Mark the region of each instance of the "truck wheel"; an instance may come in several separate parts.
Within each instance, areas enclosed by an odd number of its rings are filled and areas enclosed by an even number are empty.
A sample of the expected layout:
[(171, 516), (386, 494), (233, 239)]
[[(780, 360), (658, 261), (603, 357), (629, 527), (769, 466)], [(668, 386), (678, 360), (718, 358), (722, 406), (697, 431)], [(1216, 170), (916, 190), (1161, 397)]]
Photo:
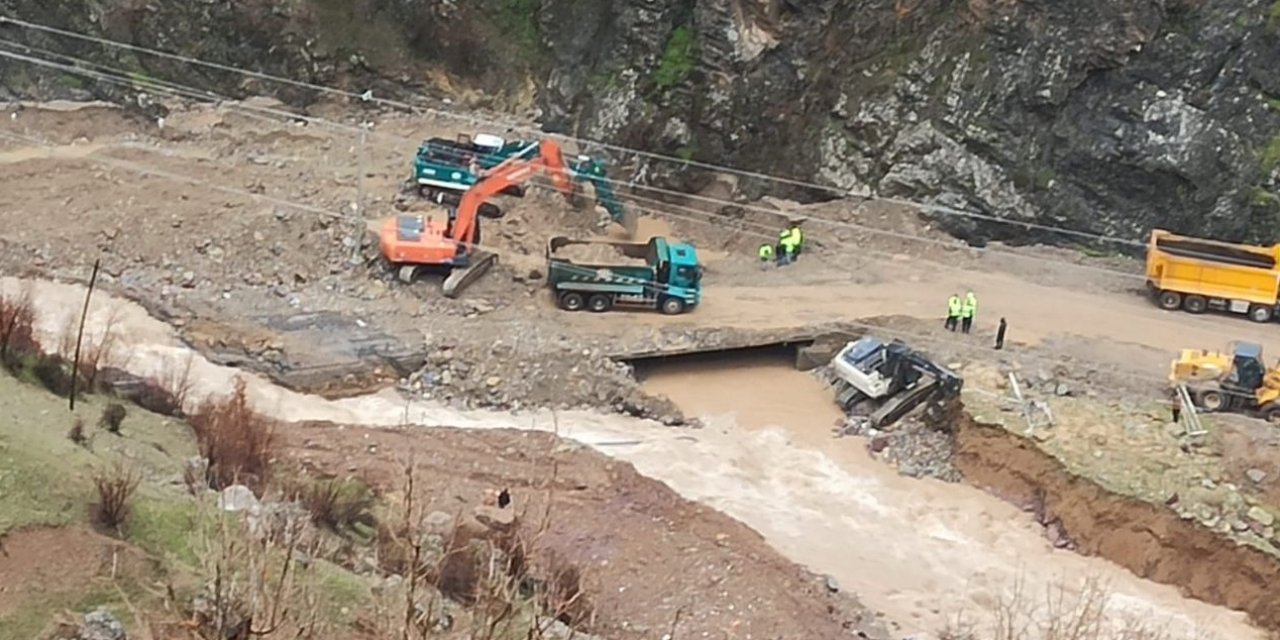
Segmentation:
[(1264, 305), (1255, 304), (1250, 306), (1247, 315), (1252, 321), (1260, 323), (1265, 323), (1271, 320), (1273, 316), (1273, 311), (1271, 307)]
[(1280, 405), (1276, 405), (1272, 404), (1263, 409), (1262, 414), (1263, 418), (1269, 422), (1273, 426), (1280, 426)]
[(1185, 296), (1183, 303), (1183, 307), (1187, 312), (1195, 314), (1204, 313), (1207, 308), (1207, 301), (1203, 296), (1195, 295)]
[(585, 305), (584, 297), (579, 293), (573, 292), (568, 292), (561, 295), (560, 300), (560, 305), (562, 309), (569, 311), (579, 311), (583, 309)]
[(408, 264), (410, 265), (400, 265), (398, 272), (398, 279), (405, 284), (411, 284), (417, 276), (419, 267), (416, 265)]
[(1161, 291), (1158, 295), (1158, 304), (1162, 309), (1169, 310), (1176, 310), (1180, 308), (1182, 304), (1182, 296), (1176, 292), (1170, 291)]
[(592, 312), (598, 313), (607, 311), (612, 305), (612, 300), (610, 296), (606, 294), (595, 294), (590, 297), (587, 302), (587, 308)]
[(661, 302), (660, 308), (662, 313), (668, 315), (677, 315), (683, 312), (685, 308), (685, 304), (682, 299), (673, 297), (668, 297)]
[(1197, 399), (1199, 405), (1209, 412), (1216, 412), (1221, 411), (1224, 407), (1224, 397), (1220, 392), (1211, 390), (1201, 393)]

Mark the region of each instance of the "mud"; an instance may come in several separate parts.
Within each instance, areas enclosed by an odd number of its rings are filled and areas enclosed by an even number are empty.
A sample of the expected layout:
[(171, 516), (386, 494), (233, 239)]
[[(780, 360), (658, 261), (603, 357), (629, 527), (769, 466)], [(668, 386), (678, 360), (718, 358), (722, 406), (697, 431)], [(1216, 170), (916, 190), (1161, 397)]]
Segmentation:
[(1109, 492), (1087, 479), (1070, 474), (1062, 464), (1025, 439), (996, 426), (981, 424), (965, 417), (957, 427), (955, 463), (968, 482), (1025, 509), (1037, 512), (1041, 521), (1059, 526), (1080, 553), (1102, 557), (1144, 578), (1179, 587), (1186, 596), (1246, 612), (1255, 624), (1272, 631), (1280, 631), (1280, 600), (1275, 596), (1274, 585), (1280, 582), (1280, 560), (1244, 545), (1235, 544), (1192, 521), (1182, 519), (1172, 510)]

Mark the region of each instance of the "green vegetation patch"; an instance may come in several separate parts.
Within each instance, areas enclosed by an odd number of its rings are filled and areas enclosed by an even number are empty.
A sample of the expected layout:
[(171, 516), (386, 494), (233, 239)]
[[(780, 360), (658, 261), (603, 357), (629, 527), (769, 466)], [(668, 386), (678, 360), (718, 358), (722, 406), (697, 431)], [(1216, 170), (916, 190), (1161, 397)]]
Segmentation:
[(540, 30), (538, 23), (539, 0), (501, 0), (501, 4), (495, 16), (496, 24), (503, 35), (509, 38), (519, 45), (522, 50), (533, 53), (540, 52), (542, 48)]
[(1280, 162), (1280, 133), (1274, 137), (1263, 147), (1258, 151), (1258, 155), (1261, 166), (1264, 171), (1269, 172), (1275, 168)]
[(684, 80), (693, 71), (696, 61), (697, 48), (695, 36), (692, 30), (686, 26), (680, 26), (673, 30), (665, 47), (661, 61), (654, 75), (654, 81), (657, 87), (664, 90), (672, 87)]

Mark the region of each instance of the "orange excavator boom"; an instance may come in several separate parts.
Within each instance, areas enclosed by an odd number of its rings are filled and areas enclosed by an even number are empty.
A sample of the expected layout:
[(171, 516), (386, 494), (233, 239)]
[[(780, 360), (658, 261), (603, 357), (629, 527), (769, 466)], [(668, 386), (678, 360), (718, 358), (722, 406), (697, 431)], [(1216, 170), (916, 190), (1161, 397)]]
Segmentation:
[(560, 144), (551, 140), (544, 140), (539, 143), (537, 157), (527, 160), (524, 154), (512, 157), (495, 167), (480, 181), (465, 192), (457, 209), (452, 239), (465, 245), (473, 245), (479, 207), (490, 198), (496, 196), (512, 186), (524, 183), (540, 170), (547, 172), (555, 188), (569, 200), (573, 197), (575, 188), (564, 159)]

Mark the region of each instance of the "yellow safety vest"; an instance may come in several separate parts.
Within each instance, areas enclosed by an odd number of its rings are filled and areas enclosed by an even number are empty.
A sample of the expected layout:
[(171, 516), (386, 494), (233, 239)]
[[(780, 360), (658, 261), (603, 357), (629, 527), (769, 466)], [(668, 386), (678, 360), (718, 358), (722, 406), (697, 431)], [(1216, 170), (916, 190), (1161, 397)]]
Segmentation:
[(976, 305), (972, 304), (970, 300), (966, 299), (962, 305), (960, 314), (961, 318), (973, 318), (976, 311)]
[(957, 296), (952, 296), (948, 301), (948, 313), (949, 317), (958, 317), (961, 315), (962, 305), (961, 299)]
[(774, 252), (774, 247), (770, 244), (763, 244), (758, 248), (758, 253), (761, 260), (767, 260), (772, 259)]
[(803, 235), (801, 229), (797, 226), (793, 226), (790, 230), (790, 235), (793, 242), (796, 246), (800, 246), (803, 242)]
[(966, 295), (966, 298), (963, 305), (963, 310), (967, 312), (966, 317), (973, 317), (976, 313), (978, 302), (975, 294), (970, 293)]

